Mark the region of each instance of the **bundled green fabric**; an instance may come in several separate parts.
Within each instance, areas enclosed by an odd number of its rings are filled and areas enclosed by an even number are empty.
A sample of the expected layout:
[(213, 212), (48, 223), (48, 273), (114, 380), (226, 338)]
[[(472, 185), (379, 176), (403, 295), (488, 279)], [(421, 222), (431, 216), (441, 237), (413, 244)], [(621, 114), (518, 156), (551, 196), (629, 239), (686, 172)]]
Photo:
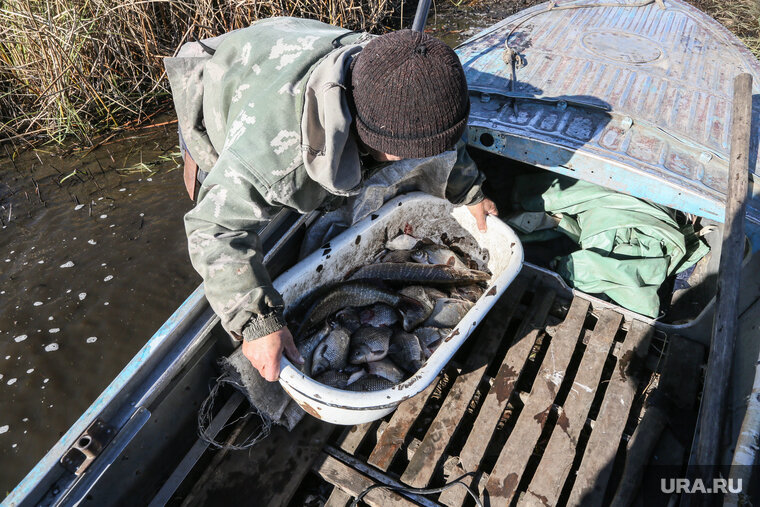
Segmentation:
[(620, 305), (638, 313), (657, 318), (659, 311), (658, 289), (670, 274), (680, 272), (692, 266), (708, 253), (709, 247), (696, 236), (691, 225), (679, 225), (672, 210), (647, 201), (613, 191), (593, 184), (547, 173), (540, 175), (517, 176), (515, 190), (520, 199), (520, 203), (527, 211), (542, 211), (562, 215), (557, 228), (580, 245), (581, 249), (558, 259), (557, 272), (571, 285), (581, 291), (594, 294), (603, 293)]

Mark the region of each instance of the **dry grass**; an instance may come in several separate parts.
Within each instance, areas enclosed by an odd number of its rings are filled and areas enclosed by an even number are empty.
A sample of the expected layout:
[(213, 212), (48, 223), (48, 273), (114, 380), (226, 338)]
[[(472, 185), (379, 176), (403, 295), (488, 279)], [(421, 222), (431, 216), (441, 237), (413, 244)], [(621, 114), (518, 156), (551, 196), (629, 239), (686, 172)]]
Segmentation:
[(716, 19), (741, 39), (744, 44), (752, 51), (756, 58), (760, 59), (760, 0), (686, 0)]
[(381, 32), (386, 28), (381, 24), (393, 11), (392, 0), (49, 0), (0, 0), (0, 140), (61, 140), (72, 134), (84, 143), (97, 131), (139, 122), (159, 105), (168, 102), (168, 85), (163, 75), (162, 57), (173, 54), (177, 48), (191, 37), (204, 38), (249, 25), (254, 19), (282, 15), (313, 18), (350, 28)]
[[(318, 19), (350, 28), (381, 32), (404, 0), (45, 0), (0, 0), (0, 141), (24, 142), (59, 141), (72, 135), (88, 145), (92, 135), (105, 129), (137, 124), (161, 107), (169, 104), (168, 84), (164, 78), (161, 57), (172, 54), (184, 41), (212, 36), (247, 25), (255, 19), (279, 15), (288, 15)], [(740, 37), (756, 56), (760, 57), (760, 0), (689, 0), (715, 17)], [(518, 9), (534, 3), (538, 0), (472, 0), (465, 3), (482, 9), (488, 1), (497, 12), (504, 7)], [(412, 2), (405, 7), (407, 13), (414, 11)]]

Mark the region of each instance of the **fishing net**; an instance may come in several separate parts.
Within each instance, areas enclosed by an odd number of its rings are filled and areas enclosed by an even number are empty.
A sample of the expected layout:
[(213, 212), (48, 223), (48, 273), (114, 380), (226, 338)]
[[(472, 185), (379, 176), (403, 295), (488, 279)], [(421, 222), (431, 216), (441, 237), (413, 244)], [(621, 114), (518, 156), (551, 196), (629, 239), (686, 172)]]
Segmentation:
[[(274, 423), (280, 425), (291, 431), (303, 417), (305, 413), (285, 392), (277, 382), (268, 382), (263, 378), (242, 353), (242, 348), (238, 348), (232, 355), (221, 359), (222, 374), (217, 378), (209, 394), (201, 405), (198, 414), (198, 430), (199, 438), (214, 448), (226, 448), (234, 450), (248, 449), (268, 436)], [(242, 393), (251, 405), (246, 413), (226, 423), (224, 427), (236, 425), (243, 419), (255, 417), (262, 421), (244, 438), (236, 438), (237, 443), (216, 441), (216, 435), (222, 430), (210, 431), (217, 403), (224, 387), (230, 387)]]

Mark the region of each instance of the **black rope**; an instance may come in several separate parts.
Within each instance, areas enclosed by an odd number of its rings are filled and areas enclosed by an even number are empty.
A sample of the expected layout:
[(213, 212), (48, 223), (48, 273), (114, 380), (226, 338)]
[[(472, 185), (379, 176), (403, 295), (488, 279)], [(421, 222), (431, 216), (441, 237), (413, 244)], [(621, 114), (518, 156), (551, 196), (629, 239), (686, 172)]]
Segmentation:
[(359, 503), (371, 490), (380, 488), (409, 493), (421, 495), (426, 495), (439, 493), (458, 485), (464, 487), (475, 502), (478, 507), (484, 507), (478, 495), (472, 488), (461, 480), (468, 476), (474, 476), (474, 472), (469, 472), (438, 488), (416, 488), (383, 484), (373, 484), (360, 493), (351, 503), (351, 507), (357, 507)]

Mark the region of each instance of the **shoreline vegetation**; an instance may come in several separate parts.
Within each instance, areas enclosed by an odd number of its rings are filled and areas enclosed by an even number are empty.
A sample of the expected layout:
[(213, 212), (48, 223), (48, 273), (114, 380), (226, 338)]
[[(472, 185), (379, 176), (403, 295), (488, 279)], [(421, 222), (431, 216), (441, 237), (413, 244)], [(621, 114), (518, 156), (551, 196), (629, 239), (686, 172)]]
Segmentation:
[(160, 110), (167, 110), (171, 101), (162, 61), (163, 57), (172, 55), (184, 42), (215, 36), (230, 30), (247, 26), (254, 20), (274, 16), (292, 16), (314, 18), (353, 29), (381, 33), (390, 29), (384, 25), (396, 11), (395, 0), (202, 0), (92, 0), (85, 2), (74, 0), (7, 0), (0, 5), (0, 143), (9, 141), (15, 145), (34, 145), (50, 141), (61, 143), (65, 140), (90, 145), (94, 136), (103, 132), (142, 124)]
[[(184, 42), (209, 37), (248, 25), (256, 19), (283, 15), (312, 18), (358, 30), (382, 33), (398, 28), (401, 17), (409, 26), (417, 1), (391, 0), (224, 0), (217, 2), (205, 0), (92, 0), (85, 2), (74, 0), (6, 0), (0, 9), (0, 144), (11, 144), (14, 149), (49, 143), (71, 142), (90, 147), (97, 136), (146, 124), (157, 114), (171, 109), (170, 91), (163, 70), (162, 57), (173, 55)], [(735, 34), (760, 58), (760, 0), (688, 0), (693, 4), (716, 18)], [(541, 1), (505, 0), (450, 0), (437, 7), (487, 12), (491, 3), (523, 8)]]

